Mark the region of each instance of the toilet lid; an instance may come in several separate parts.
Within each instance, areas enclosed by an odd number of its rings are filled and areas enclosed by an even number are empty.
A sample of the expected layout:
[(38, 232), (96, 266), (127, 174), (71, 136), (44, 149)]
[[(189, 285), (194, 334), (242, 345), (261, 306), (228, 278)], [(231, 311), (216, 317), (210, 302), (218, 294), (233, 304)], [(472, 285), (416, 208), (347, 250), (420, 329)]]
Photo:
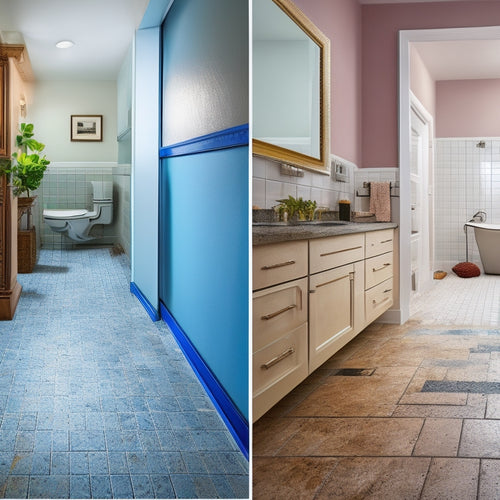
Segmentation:
[(45, 209), (43, 212), (43, 217), (51, 219), (62, 219), (79, 218), (87, 214), (89, 212), (85, 209)]

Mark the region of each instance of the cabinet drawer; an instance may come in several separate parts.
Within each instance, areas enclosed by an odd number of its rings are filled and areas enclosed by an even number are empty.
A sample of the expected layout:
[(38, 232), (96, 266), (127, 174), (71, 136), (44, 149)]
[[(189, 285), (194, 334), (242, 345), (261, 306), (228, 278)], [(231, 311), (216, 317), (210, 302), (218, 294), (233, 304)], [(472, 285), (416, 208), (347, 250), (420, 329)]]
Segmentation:
[(253, 293), (253, 352), (257, 351), (266, 345), (271, 343), (286, 333), (296, 328), (307, 321), (308, 300), (307, 299), (307, 277), (280, 285), (257, 292)]
[(374, 231), (366, 233), (366, 258), (370, 257), (391, 251), (393, 251), (394, 237), (394, 229), (388, 229), (386, 230)]
[(393, 252), (389, 252), (378, 256), (370, 258), (365, 261), (365, 289), (369, 289), (393, 276)]
[(390, 307), (393, 303), (393, 279), (391, 278), (365, 292), (365, 314), (366, 322), (369, 323), (373, 321)]
[(346, 235), (310, 240), (310, 258), (309, 269), (312, 274), (344, 265), (364, 259), (364, 234), (353, 234), (351, 235)]
[(308, 244), (306, 240), (294, 242), (287, 242), (268, 245), (257, 246), (253, 248), (253, 291), (270, 286), (302, 277), (307, 275), (308, 259)]
[(253, 420), (255, 421), (308, 376), (307, 336), (307, 322), (293, 331), (253, 354)]

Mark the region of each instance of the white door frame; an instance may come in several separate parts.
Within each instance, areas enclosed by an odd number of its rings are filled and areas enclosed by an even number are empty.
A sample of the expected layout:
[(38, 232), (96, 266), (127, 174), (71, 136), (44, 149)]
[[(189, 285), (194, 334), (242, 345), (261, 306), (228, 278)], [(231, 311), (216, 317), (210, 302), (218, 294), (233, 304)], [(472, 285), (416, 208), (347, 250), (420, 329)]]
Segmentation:
[[(418, 293), (424, 292), (430, 287), (432, 282), (433, 250), (433, 159), (433, 150), (434, 128), (432, 116), (414, 94), (410, 90), (410, 123), (412, 111), (425, 128), (424, 140), (426, 141), (424, 148), (425, 157), (421, 159), (425, 162), (422, 172), (420, 172), (421, 180), (421, 186), (420, 203), (422, 204), (421, 215), (421, 226), (420, 239), (421, 251), (424, 261), (419, 263), (420, 270), (418, 283), (419, 283)], [(420, 267), (422, 263), (424, 266)]]
[(500, 39), (500, 26), (487, 27), (455, 28), (415, 30), (400, 30), (399, 35), (399, 165), (400, 187), (399, 252), (400, 259), (399, 266), (400, 288), (399, 305), (399, 323), (403, 325), (409, 318), (409, 310), (411, 291), (411, 260), (410, 247), (411, 225), (410, 157), (411, 134), (410, 123), (410, 44), (414, 42), (460, 40), (477, 40)]

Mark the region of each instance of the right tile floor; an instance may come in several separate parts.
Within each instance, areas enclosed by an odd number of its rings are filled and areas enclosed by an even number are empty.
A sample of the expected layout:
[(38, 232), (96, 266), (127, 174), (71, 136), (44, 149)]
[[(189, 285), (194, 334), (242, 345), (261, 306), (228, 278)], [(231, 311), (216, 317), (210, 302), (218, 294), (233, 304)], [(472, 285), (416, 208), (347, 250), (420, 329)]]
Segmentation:
[[(500, 302), (497, 295), (500, 288), (500, 277), (483, 276), (479, 279), (463, 280), (450, 275), (421, 298), (410, 321), (403, 326), (376, 324), (369, 327), (316, 371), (256, 423), (253, 428), (253, 498), (258, 499), (432, 499), (500, 499), (500, 333), (496, 328), (499, 323)], [(443, 320), (439, 323), (435, 321), (436, 313)]]

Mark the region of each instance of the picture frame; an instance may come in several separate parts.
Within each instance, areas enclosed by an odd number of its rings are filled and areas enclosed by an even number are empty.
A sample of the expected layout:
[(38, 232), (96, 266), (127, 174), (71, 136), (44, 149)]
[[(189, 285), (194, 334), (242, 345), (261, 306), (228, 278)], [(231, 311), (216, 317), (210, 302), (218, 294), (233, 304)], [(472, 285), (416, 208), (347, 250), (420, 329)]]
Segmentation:
[(71, 134), (71, 141), (76, 142), (99, 142), (103, 140), (102, 125), (103, 119), (103, 115), (71, 115), (71, 124), (70, 128)]

